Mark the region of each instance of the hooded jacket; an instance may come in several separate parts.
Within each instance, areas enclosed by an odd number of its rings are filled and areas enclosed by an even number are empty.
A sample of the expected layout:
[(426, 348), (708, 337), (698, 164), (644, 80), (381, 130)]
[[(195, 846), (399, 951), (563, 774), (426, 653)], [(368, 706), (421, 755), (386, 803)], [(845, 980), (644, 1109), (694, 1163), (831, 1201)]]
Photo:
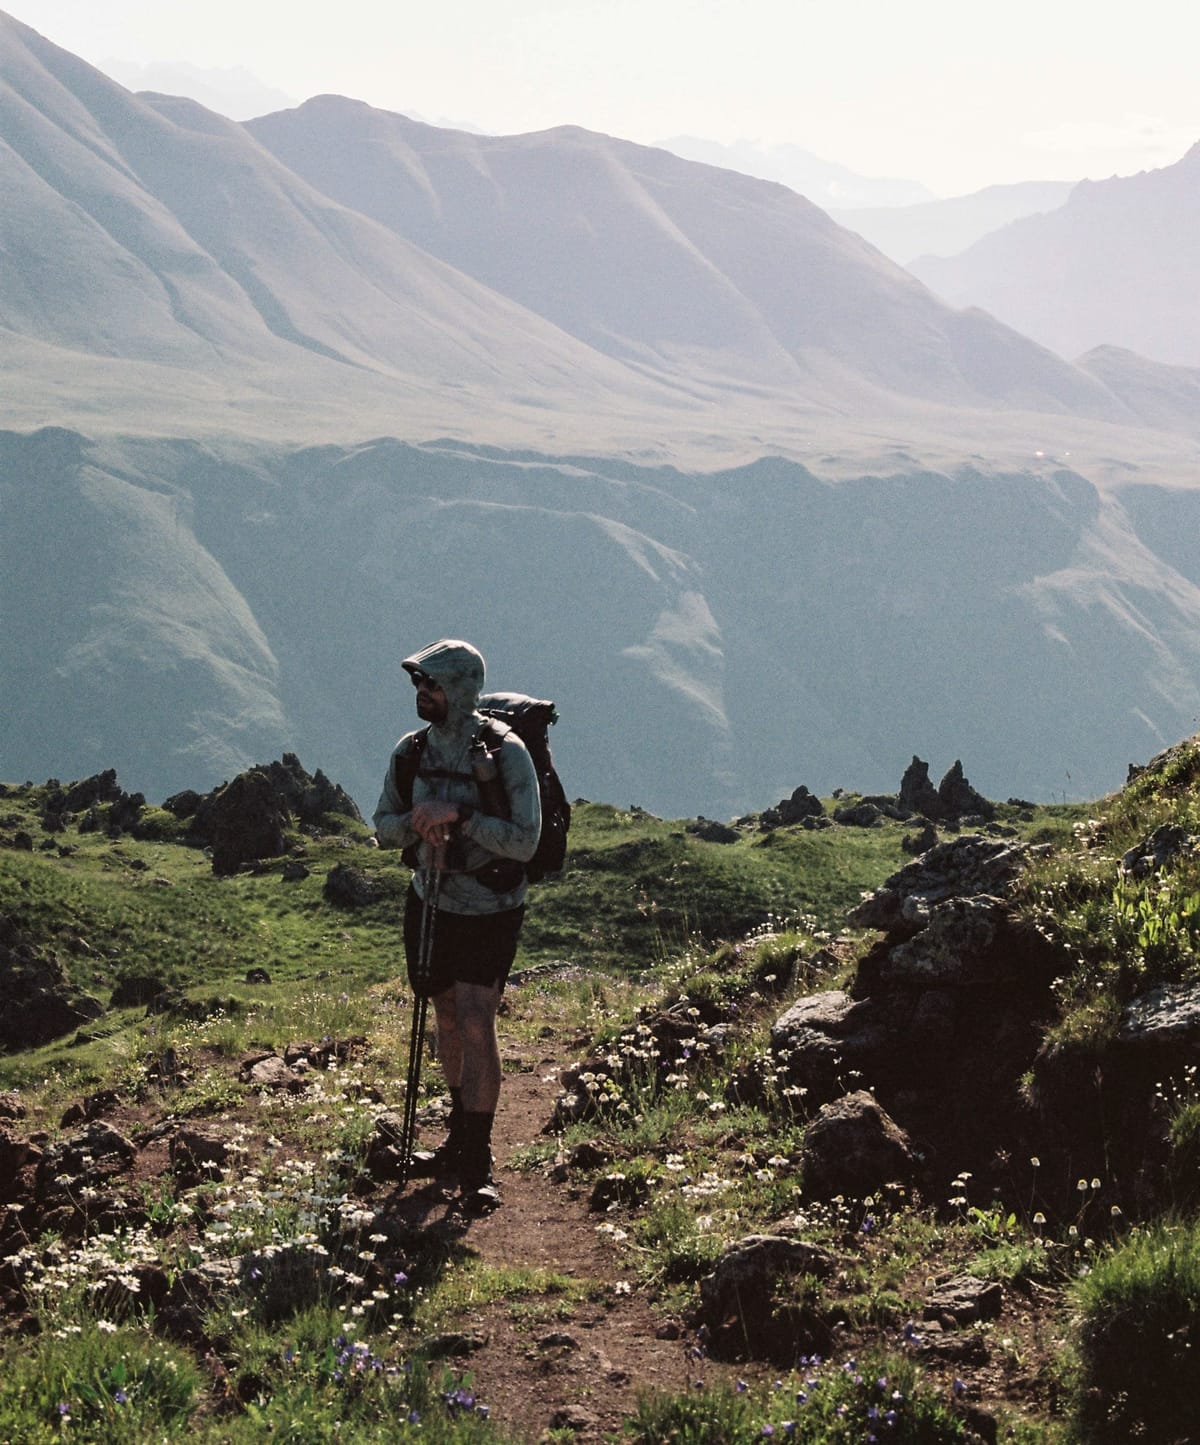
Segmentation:
[[(456, 866), (443, 872), (438, 906), (454, 913), (480, 915), (513, 909), (523, 903), (528, 887), (523, 878), (510, 892), (497, 893), (473, 876), (483, 867), (502, 858), (526, 863), (536, 851), (541, 825), (540, 799), (535, 767), (520, 737), (509, 730), (500, 746), (497, 761), (509, 808), (507, 820), (484, 813), (478, 786), (471, 775), (470, 748), (488, 721), (476, 709), (485, 681), (484, 659), (473, 646), (457, 639), (441, 639), (403, 660), (402, 667), (412, 675), (426, 674), (440, 685), (448, 701), (445, 721), (430, 725), (418, 772), (413, 782), (412, 804), (436, 798), (464, 805), (473, 811), (456, 826), (463, 847)], [(379, 846), (403, 848), (420, 841), (396, 784), (396, 759), (411, 750), (422, 728), (402, 736), (391, 754), (383, 790), (373, 818)], [(430, 847), (421, 842), (420, 867), (414, 876), (414, 888), (423, 896), (423, 870), (430, 861)]]

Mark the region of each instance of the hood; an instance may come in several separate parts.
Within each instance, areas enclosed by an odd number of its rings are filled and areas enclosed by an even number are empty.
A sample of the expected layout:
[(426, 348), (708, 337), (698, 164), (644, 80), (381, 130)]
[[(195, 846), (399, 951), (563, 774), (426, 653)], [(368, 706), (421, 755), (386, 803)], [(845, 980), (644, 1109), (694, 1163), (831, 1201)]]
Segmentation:
[(451, 726), (474, 713), (478, 699), (483, 690), (485, 675), (484, 659), (477, 649), (465, 641), (454, 639), (441, 639), (428, 645), (403, 660), (402, 667), (411, 674), (425, 673), (436, 681), (446, 693), (449, 711), (447, 723)]

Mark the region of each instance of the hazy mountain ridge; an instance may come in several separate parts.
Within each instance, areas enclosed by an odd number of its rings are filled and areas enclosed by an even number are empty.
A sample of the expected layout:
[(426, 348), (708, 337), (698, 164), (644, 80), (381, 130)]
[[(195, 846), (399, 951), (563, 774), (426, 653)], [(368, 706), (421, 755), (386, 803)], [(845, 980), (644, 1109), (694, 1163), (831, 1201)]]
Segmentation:
[(783, 187), (571, 127), (524, 136), (492, 137), (440, 131), (344, 98), (328, 96), (247, 124), (249, 131), (287, 165), (335, 200), (364, 213), (582, 340), (620, 359), (703, 377), (716, 370), (733, 382), (789, 389), (833, 412), (867, 388), (941, 404), (1077, 410), (1108, 421), (1122, 418), (1119, 404), (1079, 374), (980, 314), (949, 311), (895, 264), (834, 223), (819, 208)]
[(659, 147), (683, 158), (783, 184), (826, 209), (839, 205), (846, 207), (901, 207), (934, 201), (933, 193), (920, 182), (902, 178), (866, 177), (837, 162), (830, 162), (794, 144), (740, 140), (729, 145), (693, 136), (675, 136), (657, 143)]
[(1181, 437), (1195, 382), (1104, 353), (1077, 368), (984, 315), (952, 310), (872, 248), (787, 189), (576, 129), (500, 139), (438, 130), (332, 97), (255, 124), (287, 164), (242, 128), (182, 99), (132, 95), (14, 21), (0, 16), (0, 173), (15, 202), (0, 212), (0, 242), (15, 259), (0, 283), (8, 431), (0, 437), (3, 714), (0, 755), (11, 777), (111, 768), (148, 796), (219, 781), (249, 763), (290, 750), (342, 780), (369, 813), (388, 748), (412, 717), (397, 663), (402, 650), (447, 632), (471, 636), (488, 654), (494, 683), (555, 697), (565, 718), (556, 746), (570, 790), (675, 814), (727, 815), (807, 785), (893, 789), (914, 750), (942, 769), (960, 755), (985, 792), (1095, 795), (1119, 780), (1126, 763), (1185, 733), (1198, 709), (1199, 580), (1179, 537), (1195, 536), (1194, 445)]
[(928, 255), (954, 256), (986, 235), (1030, 214), (1052, 211), (1065, 203), (1075, 182), (1033, 182), (987, 187), (970, 194), (897, 206), (857, 207), (829, 206), (829, 214), (840, 224), (861, 235), (899, 264), (907, 266)]
[(979, 305), (1070, 359), (1103, 344), (1126, 348), (1160, 362), (1195, 367), (1200, 364), (1200, 148), (1199, 143), (1174, 165), (1130, 177), (1081, 182), (1059, 210), (1019, 220), (954, 258), (921, 258), (911, 269), (953, 305)]
[(0, 217), (0, 237), (10, 258), (0, 299), (0, 320), (13, 337), (88, 355), (173, 368), (183, 391), (190, 373), (219, 377), (233, 390), (255, 383), (285, 396), (296, 379), (303, 390), (360, 388), (367, 404), (382, 383), (395, 396), (458, 393), (460, 409), (503, 404), (514, 372), (541, 405), (580, 403), (670, 406), (674, 399), (353, 211), (332, 204), (254, 144), (243, 129), (188, 100), (132, 94), (6, 16), (0, 19), (0, 164), (11, 203)]
[[(11, 420), (18, 424), (163, 430), (164, 412), (180, 434), (352, 440), (365, 434), (452, 435), (478, 442), (683, 458), (705, 467), (766, 452), (868, 454), (909, 446), (945, 464), (965, 447), (1008, 463), (1043, 429), (1015, 411), (1056, 417), (1057, 447), (1078, 451), (1096, 420), (1127, 428), (1140, 420), (1098, 380), (980, 313), (950, 310), (907, 273), (786, 188), (570, 127), (526, 137), (488, 137), (434, 128), (334, 96), (240, 127), (187, 100), (132, 94), (7, 16), (0, 23), (0, 118), (8, 143), (0, 162), (15, 202), (0, 218), (0, 239), (15, 259), (0, 297)], [(1143, 449), (1145, 440), (1112, 437), (1100, 455)]]

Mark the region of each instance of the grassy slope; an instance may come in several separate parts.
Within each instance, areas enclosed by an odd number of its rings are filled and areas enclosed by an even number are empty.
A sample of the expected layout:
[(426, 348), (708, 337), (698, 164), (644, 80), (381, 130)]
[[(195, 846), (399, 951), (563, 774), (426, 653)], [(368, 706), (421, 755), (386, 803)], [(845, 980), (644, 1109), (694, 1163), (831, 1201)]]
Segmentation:
[[(113, 987), (130, 976), (155, 975), (199, 1001), (202, 1020), (147, 1018), (143, 1007), (113, 1010), (67, 1039), (0, 1059), (0, 1086), (22, 1088), (33, 1126), (55, 1133), (62, 1107), (92, 1089), (112, 1084), (134, 1098), (142, 1085), (144, 1058), (169, 1042), (192, 1061), (320, 1035), (367, 1034), (394, 1075), (402, 1044), (398, 1023), (383, 1016), (400, 957), (396, 910), (408, 876), (395, 856), (367, 848), (365, 835), (295, 839), (311, 876), (285, 883), (277, 860), (261, 873), (216, 880), (204, 855), (170, 840), (167, 819), (159, 817), (163, 838), (144, 842), (69, 831), (43, 851), (36, 791), (11, 791), (0, 802), (0, 836), (25, 827), (35, 838), (35, 852), (0, 847), (0, 906), (36, 945), (55, 949), (76, 983), (106, 1002)], [(758, 996), (764, 978), (786, 982), (789, 965), (838, 927), (845, 908), (903, 861), (901, 824), (862, 829), (745, 831), (735, 844), (702, 843), (680, 823), (587, 803), (577, 809), (569, 869), (539, 889), (517, 967), (566, 960), (584, 970), (585, 981), (551, 983), (537, 1017), (593, 1038), (615, 1038), (655, 996), (678, 997), (713, 958), (709, 945), (773, 922), (777, 937), (714, 958), (723, 988), (744, 1001), (740, 1058), (751, 1057), (778, 1005)], [(713, 1116), (721, 1075), (701, 1064), (685, 1097), (626, 1081), (627, 1113), (600, 1115), (585, 1132), (607, 1140), (638, 1197), (618, 1200), (644, 1288), (684, 1309), (724, 1240), (770, 1224), (801, 1197), (785, 1162), (800, 1134), (769, 1106)], [(1064, 1279), (1082, 1259), (1078, 1241), (1045, 1241), (1019, 1208), (951, 1212), (848, 1201), (843, 1214), (808, 1215), (808, 1235), (840, 1242), (857, 1234), (860, 1263), (826, 1303), (866, 1349), (874, 1331), (892, 1334), (914, 1305), (913, 1280), (965, 1266), (1012, 1281), (1033, 1280), (1056, 1309)], [(1071, 831), (1086, 809), (1038, 809), (1030, 821), (1008, 816), (1025, 836), (1062, 845), (1030, 893), (1029, 905), (1046, 925), (1077, 939), (1088, 927), (1055, 897), (1110, 899), (1114, 850), (1164, 817), (1190, 819), (1197, 772), (1191, 760), (1109, 806), (1105, 850), (1074, 846)], [(368, 872), (381, 891), (377, 902), (353, 912), (334, 908), (321, 896), (325, 874), (339, 862)], [(727, 1197), (690, 1204), (672, 1192), (671, 1158), (685, 1158), (696, 1176), (712, 1165), (738, 1177)], [(211, 1115), (236, 1103), (237, 1087), (201, 1073), (171, 1101), (177, 1114)], [(1050, 1440), (1057, 1426), (1037, 1414), (1050, 1396), (1042, 1379), (1030, 1419), (1014, 1421), (1019, 1438)], [(371, 1420), (395, 1403), (366, 1402), (354, 1439), (373, 1438)], [(735, 1439), (730, 1401), (713, 1398), (710, 1421)], [(361, 1126), (344, 1125), (333, 1142), (352, 1150), (361, 1145)], [(311, 1151), (328, 1130), (296, 1114)], [(1092, 968), (1075, 994), (1091, 999), (1103, 984)], [(267, 968), (271, 984), (246, 984), (247, 969)], [(1175, 951), (1165, 976), (1191, 977)], [(519, 1006), (509, 1028), (534, 1028)], [(389, 1099), (397, 1081), (380, 1075), (378, 1086)], [(1035, 1377), (1039, 1368), (1036, 1344), (1026, 1340)], [(734, 1160), (743, 1156), (761, 1167), (749, 1173)], [(650, 1419), (645, 1439), (667, 1427)]]

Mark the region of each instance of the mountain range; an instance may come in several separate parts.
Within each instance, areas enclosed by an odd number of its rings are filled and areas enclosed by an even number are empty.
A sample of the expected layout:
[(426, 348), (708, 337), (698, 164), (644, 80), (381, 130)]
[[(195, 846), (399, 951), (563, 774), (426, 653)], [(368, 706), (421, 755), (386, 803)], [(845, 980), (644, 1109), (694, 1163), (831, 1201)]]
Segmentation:
[(901, 205), (850, 206), (834, 205), (827, 208), (836, 221), (859, 234), (898, 263), (909, 267), (928, 256), (953, 257), (988, 235), (1026, 216), (1053, 210), (1064, 204), (1073, 188), (1073, 182), (1034, 182), (987, 187), (974, 193), (943, 199), (932, 199)]
[(1134, 176), (1079, 183), (1060, 207), (1020, 219), (978, 240), (959, 255), (922, 258), (912, 263), (912, 270), (952, 304), (979, 306), (1070, 359), (1104, 344), (1127, 348), (1162, 363), (1200, 368), (1200, 142), (1173, 165)]
[(982, 311), (958, 309), (787, 187), (574, 128), (503, 138), (444, 130), (331, 95), (239, 126), (178, 97), (131, 93), (11, 18), (0, 16), (0, 361), (7, 431), (0, 435), (1, 776), (118, 767), (125, 786), (162, 796), (289, 750), (343, 782), (369, 813), (388, 748), (412, 717), (398, 657), (438, 634), (467, 635), (489, 656), (492, 683), (555, 697), (565, 720), (555, 750), (570, 789), (671, 813), (725, 814), (773, 801), (798, 785), (894, 787), (914, 750), (943, 767), (959, 755), (984, 791), (1096, 795), (1132, 761), (1185, 732), (1199, 705), (1200, 566), (1195, 555), (1197, 376), (1110, 345), (1074, 364)]

